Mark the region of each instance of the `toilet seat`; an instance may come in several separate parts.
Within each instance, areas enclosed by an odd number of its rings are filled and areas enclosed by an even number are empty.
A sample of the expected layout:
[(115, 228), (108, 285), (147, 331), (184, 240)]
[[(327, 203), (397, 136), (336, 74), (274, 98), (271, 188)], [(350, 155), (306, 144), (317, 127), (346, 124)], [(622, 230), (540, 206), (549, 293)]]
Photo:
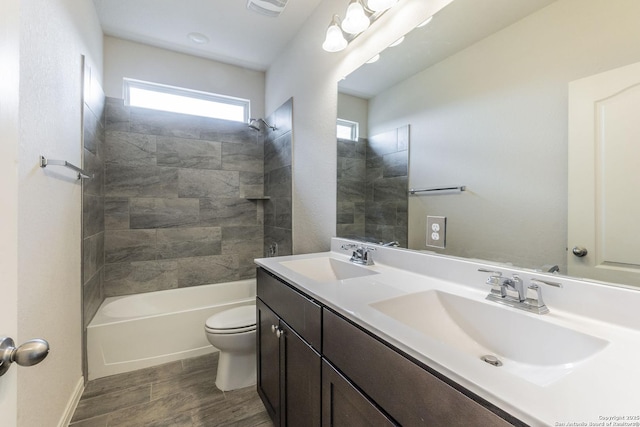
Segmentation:
[(219, 334), (236, 334), (254, 331), (256, 328), (256, 311), (255, 304), (251, 304), (230, 309), (215, 314), (207, 319), (205, 324), (205, 328), (208, 333)]

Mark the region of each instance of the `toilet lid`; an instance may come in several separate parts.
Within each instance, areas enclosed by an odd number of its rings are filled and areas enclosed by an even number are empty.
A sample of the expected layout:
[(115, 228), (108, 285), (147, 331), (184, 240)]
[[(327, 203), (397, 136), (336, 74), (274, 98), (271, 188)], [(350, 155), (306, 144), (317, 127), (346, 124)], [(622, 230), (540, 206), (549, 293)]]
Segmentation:
[(213, 315), (206, 320), (205, 328), (212, 330), (233, 330), (233, 332), (240, 332), (237, 330), (243, 330), (255, 328), (256, 320), (256, 310), (255, 303), (226, 310)]

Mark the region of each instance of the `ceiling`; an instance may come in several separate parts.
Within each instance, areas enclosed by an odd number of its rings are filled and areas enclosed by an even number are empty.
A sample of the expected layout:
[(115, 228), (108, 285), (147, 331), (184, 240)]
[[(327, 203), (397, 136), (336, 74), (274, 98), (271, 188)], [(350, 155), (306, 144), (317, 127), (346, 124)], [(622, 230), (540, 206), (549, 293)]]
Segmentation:
[[(281, 15), (276, 18), (264, 16), (246, 8), (246, 0), (93, 0), (104, 32), (108, 35), (257, 70), (266, 70), (297, 32), (322, 0), (290, 0)], [(204, 34), (210, 41), (205, 44), (196, 44), (186, 36), (192, 32)]]

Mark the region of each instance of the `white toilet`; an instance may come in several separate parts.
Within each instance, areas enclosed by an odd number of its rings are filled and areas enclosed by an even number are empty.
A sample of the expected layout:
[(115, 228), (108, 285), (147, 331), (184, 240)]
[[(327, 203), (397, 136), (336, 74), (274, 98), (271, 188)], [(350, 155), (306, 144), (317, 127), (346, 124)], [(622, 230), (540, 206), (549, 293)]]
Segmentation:
[(245, 305), (220, 312), (208, 318), (205, 324), (205, 330), (208, 341), (216, 348), (220, 350), (216, 381), (216, 386), (223, 391), (238, 389), (256, 384), (256, 304)]

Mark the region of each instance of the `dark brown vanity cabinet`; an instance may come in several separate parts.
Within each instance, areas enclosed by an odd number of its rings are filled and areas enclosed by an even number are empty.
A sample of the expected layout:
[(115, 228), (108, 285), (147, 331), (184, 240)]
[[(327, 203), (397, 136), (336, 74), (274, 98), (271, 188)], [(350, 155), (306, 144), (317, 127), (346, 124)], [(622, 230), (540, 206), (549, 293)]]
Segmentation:
[(321, 358), (320, 353), (321, 331), (321, 306), (259, 268), (258, 273), (257, 326), (257, 386), (258, 392), (273, 421), (275, 426), (320, 426), (321, 410)]
[(364, 395), (358, 390), (341, 374), (325, 360), (323, 360), (322, 373), (322, 427), (383, 427), (396, 425)]
[(335, 313), (325, 309), (323, 316), (323, 355), (392, 419), (399, 424), (405, 426), (489, 426), (494, 427), (507, 426), (511, 424), (487, 408), (488, 402), (479, 403), (480, 398), (472, 399), (404, 356)]
[(276, 426), (312, 426), (339, 427), (378, 426), (487, 426), (496, 427), (525, 424), (418, 362), (410, 359), (398, 350), (329, 309), (306, 297), (289, 285), (262, 269), (258, 269), (257, 305), (258, 391)]

